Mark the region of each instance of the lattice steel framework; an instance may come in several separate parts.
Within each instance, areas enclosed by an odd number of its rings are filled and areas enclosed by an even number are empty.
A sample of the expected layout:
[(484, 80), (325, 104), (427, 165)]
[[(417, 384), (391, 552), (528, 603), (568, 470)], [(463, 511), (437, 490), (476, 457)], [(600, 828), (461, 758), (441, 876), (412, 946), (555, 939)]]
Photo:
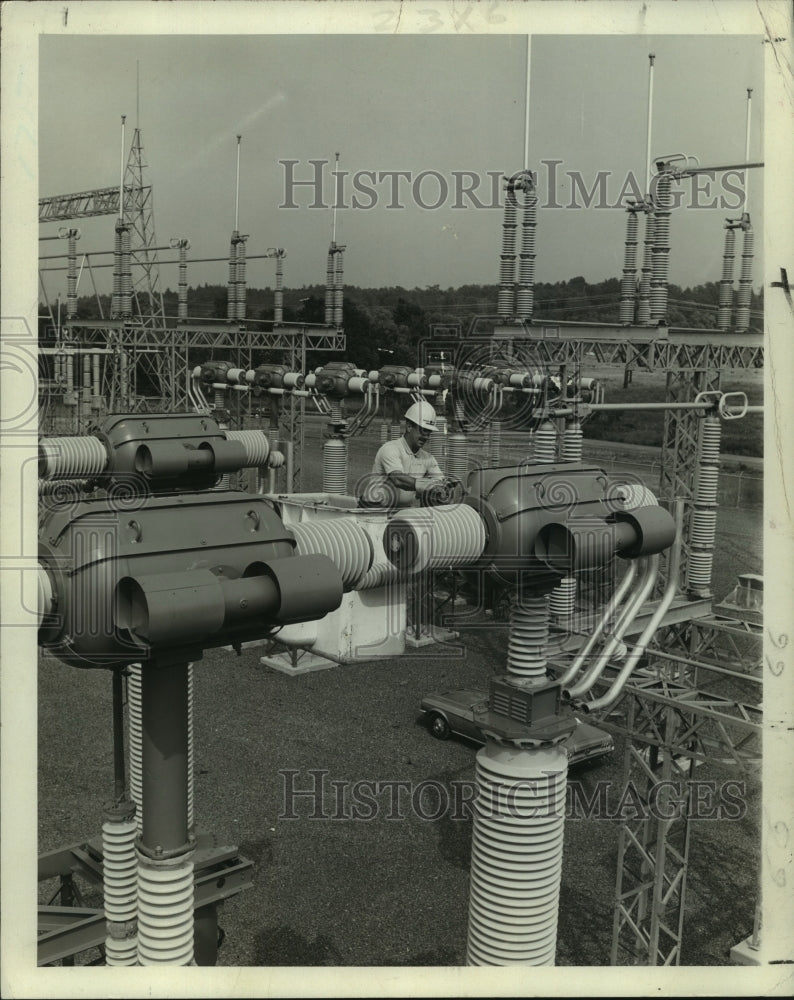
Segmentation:
[[(625, 790), (631, 788), (631, 815), (626, 813), (620, 829), (611, 964), (677, 965), (681, 960), (690, 836), (691, 786), (686, 784), (696, 763), (710, 761), (737, 767), (743, 772), (755, 770), (761, 765), (762, 714), (760, 705), (762, 688), (762, 649), (760, 627), (709, 616), (663, 628), (656, 635), (645, 666), (635, 672), (625, 690), (626, 723), (616, 723), (612, 714), (598, 724), (627, 736), (624, 761), (622, 801), (630, 802)], [(611, 669), (598, 688), (608, 687), (614, 674)]]

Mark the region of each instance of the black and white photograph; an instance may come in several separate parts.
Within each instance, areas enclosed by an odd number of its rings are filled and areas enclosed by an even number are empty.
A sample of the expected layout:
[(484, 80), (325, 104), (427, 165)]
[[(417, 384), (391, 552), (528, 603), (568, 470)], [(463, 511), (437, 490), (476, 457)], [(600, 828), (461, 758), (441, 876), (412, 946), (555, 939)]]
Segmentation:
[(794, 281), (794, 12), (783, 0), (599, 2), (496, 0), (266, 0), (174, 3), (63, 1), (2, 4), (2, 264), (0, 437), (2, 722), (2, 995), (10, 997), (791, 995), (794, 868), (791, 447)]

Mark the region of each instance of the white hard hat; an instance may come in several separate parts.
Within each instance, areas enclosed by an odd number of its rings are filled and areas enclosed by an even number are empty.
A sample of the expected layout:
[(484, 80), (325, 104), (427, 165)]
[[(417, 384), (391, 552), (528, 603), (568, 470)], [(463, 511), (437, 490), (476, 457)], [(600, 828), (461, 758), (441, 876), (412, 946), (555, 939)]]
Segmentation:
[(405, 419), (412, 422), (427, 431), (436, 431), (436, 413), (431, 404), (423, 401), (419, 401), (410, 406), (405, 414)]

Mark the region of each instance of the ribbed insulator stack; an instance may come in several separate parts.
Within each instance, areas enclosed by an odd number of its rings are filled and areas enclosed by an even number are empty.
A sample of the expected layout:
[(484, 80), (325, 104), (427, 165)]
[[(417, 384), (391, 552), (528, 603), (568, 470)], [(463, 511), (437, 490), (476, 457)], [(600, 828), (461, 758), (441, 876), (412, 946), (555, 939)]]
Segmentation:
[(403, 433), (403, 429), (401, 424), (397, 423), (392, 423), (390, 429), (391, 440), (395, 440), (401, 437)]
[(534, 596), (524, 596), (519, 604), (516, 600), (511, 606), (507, 662), (508, 674), (526, 681), (537, 682), (544, 682), (547, 660), (549, 629), (549, 594)]
[(556, 447), (557, 433), (554, 424), (549, 421), (546, 421), (538, 427), (535, 433), (533, 453), (533, 461), (542, 464), (549, 464), (554, 462), (556, 457)]
[(187, 260), (186, 256), (187, 248), (187, 241), (183, 240), (179, 244), (178, 292), (178, 318), (182, 323), (187, 319), (188, 315), (187, 284)]
[(336, 425), (341, 424), (344, 420), (341, 401), (337, 399), (332, 398), (328, 400), (329, 406), (329, 423)]
[(73, 394), (75, 389), (74, 368), (74, 358), (72, 354), (68, 354), (65, 361), (66, 387), (66, 392), (69, 394)]
[(610, 498), (614, 497), (613, 508), (630, 510), (646, 506), (658, 506), (658, 500), (655, 494), (647, 487), (638, 483), (629, 483), (615, 485), (610, 492)]
[(346, 442), (338, 438), (331, 438), (324, 443), (323, 450), (323, 468), (322, 489), (324, 493), (341, 494), (347, 494), (347, 481), (348, 459)]
[(132, 283), (131, 260), (131, 236), (129, 228), (125, 226), (121, 234), (121, 276), (120, 307), (121, 315), (126, 318), (132, 316)]
[(444, 568), (471, 563), (482, 553), (486, 541), (484, 524), (478, 513), (465, 503), (432, 508), (412, 508), (400, 511), (389, 521), (384, 537), (384, 548), (390, 558), (403, 572), (416, 573), (429, 569)]
[(567, 754), (561, 746), (536, 749), (524, 749), (502, 746), (489, 739), (476, 758), (477, 795), (474, 802), (467, 954), (467, 965), (513, 965), (552, 966), (555, 959), (562, 862), (567, 775)]
[(246, 466), (251, 467), (260, 467), (266, 464), (270, 450), (268, 438), (263, 431), (255, 429), (247, 430), (226, 430), (226, 439), (239, 441), (244, 445), (246, 452)]
[(58, 479), (53, 481), (38, 479), (38, 493), (40, 497), (48, 496), (53, 497), (55, 503), (68, 503), (77, 500), (90, 481), (83, 479)]
[(128, 405), (131, 394), (129, 379), (129, 355), (127, 351), (122, 348), (118, 355), (119, 375), (118, 383), (119, 387), (119, 404)]
[(380, 443), (383, 444), (387, 442), (390, 438), (390, 433), (391, 425), (384, 421), (380, 425)]
[(128, 667), (127, 692), (128, 714), (129, 772), (130, 797), (136, 807), (136, 820), (138, 835), (142, 833), (143, 810), (142, 795), (142, 689), (141, 664), (133, 663)]
[(636, 207), (629, 207), (627, 216), (624, 263), (621, 285), (621, 296), (619, 316), (621, 323), (631, 324), (634, 320), (636, 293), (636, 278), (638, 235), (638, 219)]
[(137, 965), (136, 921), (137, 917), (137, 862), (135, 848), (137, 829), (136, 821), (133, 815), (115, 816), (108, 814), (102, 827), (103, 877), (104, 913), (108, 934), (105, 943), (107, 965), (116, 967)]
[(234, 231), (231, 238), (229, 256), (227, 298), (227, 320), (234, 320), (236, 316), (237, 264), (237, 241), (239, 237), (239, 231)]
[(502, 250), (500, 257), (500, 286), (498, 292), (497, 312), (499, 316), (508, 317), (515, 315), (515, 283), (516, 261), (517, 213), (516, 195), (512, 183), (508, 183), (505, 196), (505, 203), (503, 223)]
[(689, 549), (686, 573), (686, 586), (688, 591), (703, 596), (709, 596), (712, 573), (714, 544), (716, 533), (716, 510), (718, 497), (721, 424), (720, 417), (709, 415), (701, 422), (698, 462), (689, 532)]
[(431, 434), (425, 447), (427, 451), (435, 457), (443, 472), (445, 468), (446, 455), (447, 423), (445, 416), (438, 414), (436, 421), (436, 430)]
[(534, 281), (536, 250), (536, 237), (538, 197), (531, 179), (528, 175), (524, 178), (522, 190), (522, 231), (521, 247), (519, 255), (518, 282), (516, 297), (516, 315), (521, 319), (531, 319), (534, 307)]
[(334, 245), (332, 244), (328, 251), (326, 275), (325, 300), (325, 313), (324, 317), (325, 325), (329, 326), (333, 325), (334, 313), (335, 291), (335, 272)]
[(468, 466), (467, 439), (464, 434), (455, 433), (447, 435), (447, 475), (451, 478), (457, 478), (465, 487), (469, 471)]
[(637, 312), (637, 322), (641, 325), (649, 325), (651, 321), (650, 310), (650, 289), (653, 249), (655, 242), (655, 214), (651, 211), (645, 211), (645, 226), (643, 260), (641, 271)]
[(345, 589), (349, 589), (368, 572), (373, 562), (374, 554), (373, 546), (369, 536), (360, 525), (348, 519), (332, 519), (328, 519), (294, 524), (289, 528), (296, 540), (296, 555), (322, 554), (331, 559), (340, 571)]
[(39, 473), (43, 479), (87, 477), (98, 474), (104, 470), (107, 464), (107, 455), (105, 447), (96, 436), (74, 436), (72, 437), (53, 437), (41, 439), (38, 453)]
[(246, 241), (247, 237), (242, 236), (237, 242), (236, 273), (235, 318), (243, 321), (246, 317), (246, 300), (247, 296), (246, 275)]
[(213, 386), (213, 410), (220, 411), (224, 409), (226, 400), (226, 388), (219, 386)]
[(563, 434), (562, 451), (562, 459), (566, 462), (578, 462), (582, 460), (583, 446), (583, 433), (581, 425), (577, 420), (568, 421)]
[(340, 329), (343, 325), (343, 291), (344, 287), (343, 268), (343, 254), (340, 248), (336, 255), (335, 270), (333, 324)]
[(194, 864), (183, 855), (171, 864), (167, 862), (153, 862), (138, 850), (138, 961), (141, 966), (162, 965), (188, 966), (193, 962), (194, 923), (193, 919), (194, 897)]
[(754, 233), (749, 224), (743, 230), (743, 241), (739, 285), (737, 295), (736, 330), (742, 332), (748, 329), (750, 321), (750, 311), (753, 261), (754, 251)]
[(67, 318), (72, 319), (76, 317), (77, 313), (77, 279), (76, 256), (76, 248), (77, 230), (71, 229), (67, 233)]
[(274, 299), (274, 322), (278, 324), (283, 323), (283, 254), (279, 253), (276, 258), (276, 273)]
[(498, 465), (500, 460), (501, 452), (501, 422), (498, 420), (492, 420), (488, 426), (486, 447), (488, 452), (488, 465)]
[(84, 354), (82, 360), (82, 395), (83, 399), (86, 403), (90, 403), (92, 393), (91, 380), (91, 358), (89, 354)]
[(669, 240), (672, 203), (672, 176), (667, 173), (661, 173), (657, 188), (655, 234), (653, 249), (650, 294), (650, 319), (655, 324), (666, 321), (668, 293), (668, 280), (670, 247)]
[(115, 229), (114, 242), (112, 285), (111, 314), (111, 318), (118, 318), (121, 314), (122, 238), (123, 223), (120, 219)]
[(551, 621), (567, 631), (571, 631), (575, 609), (577, 582), (574, 576), (566, 576), (554, 588), (549, 596), (549, 609)]
[(725, 330), (730, 329), (731, 321), (733, 290), (733, 281), (736, 233), (735, 227), (729, 223), (725, 229), (725, 235), (722, 276), (719, 291), (719, 303), (717, 324), (720, 329)]

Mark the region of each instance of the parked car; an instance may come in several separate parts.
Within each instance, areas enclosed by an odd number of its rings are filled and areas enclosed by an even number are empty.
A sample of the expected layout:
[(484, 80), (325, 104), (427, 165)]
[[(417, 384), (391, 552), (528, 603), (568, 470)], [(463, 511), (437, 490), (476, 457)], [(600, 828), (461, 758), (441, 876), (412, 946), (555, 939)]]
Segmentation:
[[(441, 740), (446, 740), (452, 733), (463, 736), (483, 744), (486, 740), (475, 719), (486, 711), (488, 706), (488, 696), (485, 692), (473, 690), (453, 690), (426, 696), (422, 701), (420, 707), (432, 735)], [(610, 734), (575, 717), (577, 725), (565, 742), (569, 755), (569, 766), (604, 756), (614, 751), (614, 740)]]

